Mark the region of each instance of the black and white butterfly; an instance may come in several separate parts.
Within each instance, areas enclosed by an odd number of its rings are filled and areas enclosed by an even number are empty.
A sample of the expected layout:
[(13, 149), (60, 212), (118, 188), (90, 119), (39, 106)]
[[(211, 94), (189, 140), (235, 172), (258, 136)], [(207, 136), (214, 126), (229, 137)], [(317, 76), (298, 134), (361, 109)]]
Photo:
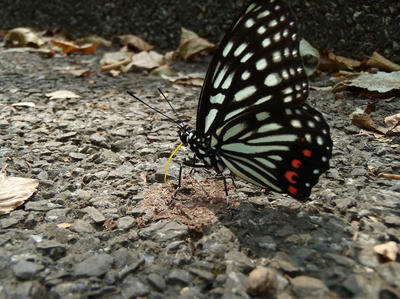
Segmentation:
[(308, 82), (299, 51), (299, 36), (297, 31), (295, 18), (288, 5), (283, 0), (254, 0), (244, 11), (221, 42), (210, 64), (201, 93), (197, 112), (196, 131), (180, 124), (179, 136), (182, 142), (187, 145), (205, 165), (220, 174), (227, 168), (234, 174), (253, 184), (282, 193), (286, 193), (297, 199), (305, 199), (309, 197), (312, 188), (318, 181), (320, 175), (328, 169), (332, 151), (332, 143), (329, 131), (329, 127), (320, 113), (305, 103), (308, 93)]

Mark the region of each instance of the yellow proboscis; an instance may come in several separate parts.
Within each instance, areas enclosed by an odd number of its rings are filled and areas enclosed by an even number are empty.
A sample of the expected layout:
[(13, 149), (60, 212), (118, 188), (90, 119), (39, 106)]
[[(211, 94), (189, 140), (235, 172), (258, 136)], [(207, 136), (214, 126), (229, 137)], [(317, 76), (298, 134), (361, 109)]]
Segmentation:
[(170, 163), (172, 159), (175, 154), (183, 144), (183, 143), (182, 141), (172, 153), (169, 158), (166, 165), (164, 178), (164, 182), (166, 185), (167, 181), (167, 174), (169, 166)]

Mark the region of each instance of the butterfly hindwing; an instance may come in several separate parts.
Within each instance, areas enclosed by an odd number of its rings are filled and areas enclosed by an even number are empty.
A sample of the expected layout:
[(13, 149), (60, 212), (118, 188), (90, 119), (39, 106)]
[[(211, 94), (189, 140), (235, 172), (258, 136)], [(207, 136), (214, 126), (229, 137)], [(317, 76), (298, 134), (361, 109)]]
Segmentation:
[(282, 193), (287, 193), (296, 198), (303, 199), (309, 196), (312, 188), (318, 181), (319, 176), (329, 168), (329, 160), (331, 156), (332, 144), (329, 134), (329, 128), (320, 113), (306, 104), (295, 108), (250, 111), (239, 116), (226, 123), (225, 125), (215, 132), (212, 138), (218, 156), (233, 173), (254, 184)]

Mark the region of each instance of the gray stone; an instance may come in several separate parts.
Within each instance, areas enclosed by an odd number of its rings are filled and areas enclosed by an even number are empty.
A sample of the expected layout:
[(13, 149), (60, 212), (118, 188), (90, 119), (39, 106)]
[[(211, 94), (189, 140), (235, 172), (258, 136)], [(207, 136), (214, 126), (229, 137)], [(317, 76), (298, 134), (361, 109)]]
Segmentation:
[(28, 201), (25, 205), (25, 210), (28, 211), (44, 211), (46, 212), (55, 209), (60, 208), (64, 208), (63, 206), (59, 204), (55, 204), (46, 200), (42, 200), (38, 201)]
[(325, 256), (335, 261), (336, 264), (347, 267), (351, 267), (355, 265), (355, 262), (351, 259), (347, 257), (340, 255), (331, 253), (327, 253)]
[(83, 234), (88, 233), (93, 233), (94, 231), (94, 229), (91, 224), (86, 221), (80, 219), (76, 219), (70, 227), (70, 230), (79, 233)]
[(59, 222), (57, 223), (67, 222), (67, 215), (70, 211), (72, 209), (68, 208), (63, 208), (61, 209), (53, 209), (47, 212), (46, 215), (45, 220), (49, 222)]
[(6, 229), (14, 226), (18, 224), (19, 222), (19, 220), (11, 217), (6, 217), (8, 218), (4, 218), (0, 219), (0, 226), (2, 229)]
[(90, 140), (93, 144), (103, 148), (109, 148), (109, 146), (106, 137), (97, 133), (90, 135)]
[(100, 276), (104, 274), (110, 269), (113, 262), (113, 258), (111, 255), (105, 254), (98, 254), (100, 255), (93, 256), (88, 258), (75, 266), (75, 275), (80, 277), (81, 276), (85, 277), (86, 276)]
[(83, 211), (88, 214), (88, 216), (94, 221), (92, 222), (99, 223), (103, 223), (106, 219), (104, 215), (97, 209), (95, 207), (89, 206), (87, 207), (86, 207), (81, 211)]
[(324, 282), (318, 279), (312, 277), (306, 276), (298, 276), (291, 280), (292, 288), (292, 290), (297, 296), (305, 298), (319, 297), (323, 298), (329, 295), (329, 291), (328, 287), (324, 284)]
[(40, 250), (46, 255), (50, 256), (53, 260), (57, 260), (65, 256), (66, 252), (66, 247), (62, 244), (54, 240), (44, 240), (42, 241), (37, 243), (36, 248)]
[(397, 288), (400, 288), (400, 263), (396, 262), (387, 262), (389, 263), (385, 263), (378, 266), (377, 271), (381, 277), (385, 279), (389, 284)]
[(120, 178), (131, 177), (133, 172), (134, 172), (134, 166), (129, 162), (124, 162), (122, 165), (115, 169), (110, 171), (107, 178), (110, 179), (116, 179)]
[(185, 225), (174, 222), (164, 221), (159, 221), (161, 222), (152, 223), (150, 226), (140, 230), (139, 232), (139, 236), (144, 239), (148, 239), (149, 238), (155, 241), (162, 242), (169, 241), (175, 239), (181, 239), (187, 236), (189, 232), (188, 227)]
[(277, 263), (279, 267), (280, 268), (285, 272), (290, 274), (294, 274), (298, 273), (302, 271), (302, 269), (296, 262), (296, 261), (286, 254), (282, 252), (278, 252), (273, 258), (273, 262)]
[(90, 287), (90, 282), (85, 280), (81, 280), (73, 282), (63, 282), (52, 287), (49, 292), (49, 298), (66, 298), (70, 299), (77, 298), (87, 298), (86, 294), (88, 290)]
[(179, 283), (179, 284), (188, 285), (190, 282), (192, 278), (189, 272), (179, 269), (173, 269), (169, 274), (167, 278), (167, 282), (170, 284)]
[(126, 216), (119, 218), (117, 221), (117, 227), (118, 229), (127, 230), (133, 227), (135, 223), (136, 222), (134, 218), (130, 216)]
[(237, 298), (250, 298), (250, 297), (247, 293), (247, 277), (243, 274), (239, 272), (228, 272), (227, 275), (226, 281), (224, 286), (224, 290), (222, 298), (224, 299)]
[(145, 259), (143, 258), (141, 258), (137, 260), (132, 262), (128, 265), (123, 268), (118, 274), (120, 280), (124, 279), (127, 275), (134, 272), (141, 266), (145, 263)]
[(145, 296), (149, 294), (149, 290), (147, 286), (142, 282), (136, 278), (131, 276), (129, 276), (123, 281), (122, 286), (122, 293), (125, 299), (126, 298), (134, 298), (141, 297)]
[(208, 271), (196, 268), (191, 268), (189, 269), (190, 273), (191, 273), (204, 280), (208, 282), (213, 282), (215, 278), (213, 273), (212, 273)]
[(361, 297), (365, 296), (365, 287), (368, 283), (368, 282), (364, 276), (359, 274), (352, 274), (343, 282), (343, 286), (354, 296)]
[(55, 137), (57, 138), (54, 138), (58, 141), (64, 142), (69, 140), (71, 138), (77, 135), (77, 132), (66, 132), (68, 133), (61, 134)]
[(386, 225), (393, 227), (399, 227), (400, 225), (400, 218), (399, 216), (391, 215), (387, 215), (389, 216), (385, 216), (383, 220)]
[(229, 272), (234, 271), (246, 273), (250, 272), (251, 270), (255, 268), (255, 266), (254, 262), (243, 253), (238, 251), (229, 251), (225, 256), (225, 262), (227, 266), (227, 271)]
[(160, 275), (156, 273), (152, 273), (147, 276), (147, 279), (152, 286), (158, 291), (162, 292), (165, 291), (166, 287), (166, 283), (164, 278)]
[(26, 280), (30, 280), (35, 278), (38, 273), (44, 269), (44, 266), (31, 262), (23, 260), (20, 260), (19, 262), (12, 267), (15, 276), (20, 279)]
[(69, 152), (69, 157), (70, 157), (74, 160), (78, 161), (83, 160), (86, 158), (86, 155), (81, 153), (71, 152), (70, 154)]
[(358, 254), (358, 261), (363, 265), (368, 267), (375, 268), (380, 265), (376, 255), (373, 250), (372, 248), (363, 248)]

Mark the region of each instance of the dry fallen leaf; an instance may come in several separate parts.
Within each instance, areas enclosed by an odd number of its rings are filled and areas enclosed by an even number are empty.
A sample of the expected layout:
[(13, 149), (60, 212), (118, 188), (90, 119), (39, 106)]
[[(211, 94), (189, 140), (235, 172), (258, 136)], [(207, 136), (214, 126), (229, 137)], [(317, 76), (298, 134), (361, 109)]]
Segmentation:
[(394, 91), (400, 92), (400, 71), (398, 72), (394, 72), (388, 73), (384, 72), (370, 73), (364, 72), (356, 74), (352, 74), (349, 76), (345, 76), (341, 77), (342, 80), (341, 85), (347, 87), (353, 87), (365, 90), (376, 92), (383, 94)]
[(19, 28), (11, 29), (5, 37), (5, 45), (7, 46), (30, 47), (38, 48), (45, 44), (44, 43), (43, 39), (37, 34), (30, 29), (28, 28)]
[(90, 69), (86, 68), (83, 69), (79, 67), (68, 67), (61, 71), (63, 72), (63, 73), (72, 75), (76, 77), (81, 77), (90, 75), (91, 71)]
[(204, 51), (214, 50), (217, 47), (212, 43), (203, 38), (200, 37), (195, 33), (182, 27), (181, 32), (180, 44), (178, 50), (178, 51), (182, 58), (186, 61), (190, 59)]
[(17, 103), (13, 103), (12, 106), (15, 107), (31, 108), (34, 108), (36, 106), (35, 103), (31, 102), (19, 102)]
[(110, 47), (112, 46), (112, 42), (108, 40), (104, 39), (104, 38), (97, 35), (90, 35), (79, 41), (82, 41), (86, 43), (96, 44), (101, 45), (106, 47)]
[(69, 223), (61, 223), (56, 225), (58, 226), (56, 227), (63, 228), (68, 228), (73, 224)]
[(353, 70), (360, 67), (361, 66), (361, 62), (357, 60), (351, 58), (335, 55), (333, 52), (329, 51), (327, 52), (323, 52), (321, 56), (319, 68), (324, 71), (335, 72), (333, 71), (346, 70)]
[(160, 54), (154, 51), (146, 52), (148, 51), (141, 51), (140, 53), (133, 55), (129, 64), (125, 66), (124, 66), (120, 69), (125, 72), (129, 71), (133, 66), (146, 69), (152, 69), (156, 68), (160, 66), (164, 63), (163, 55)]
[(391, 261), (396, 261), (398, 255), (400, 255), (400, 249), (396, 242), (392, 241), (389, 242), (377, 245), (373, 247), (374, 252), (382, 257), (386, 260)]
[(0, 215), (8, 214), (19, 206), (25, 203), (37, 190), (39, 184), (39, 180), (35, 179), (26, 178), (20, 177), (7, 177), (4, 169), (0, 174)]
[(118, 36), (121, 40), (123, 44), (130, 46), (142, 51), (149, 51), (153, 49), (153, 46), (145, 41), (141, 38), (135, 35), (129, 34), (125, 34), (127, 35), (122, 35)]
[(75, 42), (69, 41), (58, 40), (52, 39), (51, 42), (55, 45), (61, 48), (64, 53), (67, 54), (74, 52), (82, 52), (85, 54), (90, 54), (94, 52), (97, 48), (98, 46), (97, 44), (89, 43), (81, 45), (77, 45)]
[(370, 117), (369, 115), (363, 114), (352, 114), (351, 117), (352, 124), (353, 124), (359, 127), (372, 131), (380, 133), (385, 134), (389, 131), (389, 129), (376, 125)]
[(113, 52), (105, 53), (100, 61), (101, 69), (103, 71), (116, 70), (120, 70), (121, 66), (129, 64), (134, 53), (130, 52), (124, 52), (120, 51), (118, 52)]
[(381, 55), (377, 52), (374, 52), (372, 55), (365, 63), (367, 66), (376, 68), (382, 70), (391, 72), (394, 71), (400, 71), (400, 65), (397, 64), (387, 59)]
[(80, 96), (70, 91), (66, 90), (59, 90), (54, 92), (48, 93), (45, 95), (51, 99), (51, 100), (56, 99), (61, 99), (76, 98), (80, 98)]
[(400, 113), (397, 113), (397, 114), (389, 116), (384, 119), (385, 124), (389, 127), (391, 127), (390, 131), (391, 130), (394, 133), (400, 133)]

